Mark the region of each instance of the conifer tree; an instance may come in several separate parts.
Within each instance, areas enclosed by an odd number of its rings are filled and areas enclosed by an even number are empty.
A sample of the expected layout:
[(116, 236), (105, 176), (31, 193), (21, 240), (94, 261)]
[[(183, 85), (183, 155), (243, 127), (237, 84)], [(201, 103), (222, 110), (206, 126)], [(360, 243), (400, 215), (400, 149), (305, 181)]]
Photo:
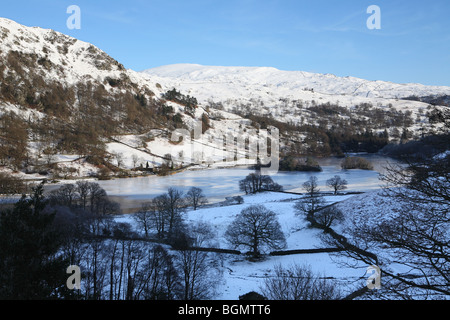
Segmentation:
[(43, 183), (34, 189), (34, 193), (27, 197), (23, 195), (13, 208), (0, 213), (0, 299), (28, 300), (33, 299), (54, 299), (71, 296), (66, 286), (67, 275), (65, 270), (69, 265), (58, 252), (61, 242), (60, 234), (54, 229), (52, 224), (56, 213), (49, 213), (45, 210), (47, 203), (43, 195)]

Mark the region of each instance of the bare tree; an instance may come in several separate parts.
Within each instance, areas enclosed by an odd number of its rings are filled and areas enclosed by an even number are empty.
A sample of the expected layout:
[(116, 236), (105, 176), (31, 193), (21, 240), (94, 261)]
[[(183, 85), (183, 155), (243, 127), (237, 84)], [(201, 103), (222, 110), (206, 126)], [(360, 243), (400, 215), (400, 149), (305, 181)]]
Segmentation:
[(322, 209), (318, 211), (315, 215), (315, 220), (321, 225), (326, 228), (330, 228), (335, 221), (341, 221), (345, 218), (341, 210), (334, 206), (330, 206)]
[(94, 237), (87, 242), (88, 248), (90, 254), (86, 257), (85, 262), (86, 260), (85, 266), (86, 264), (84, 275), (86, 276), (85, 287), (85, 298), (95, 300), (100, 300), (105, 288), (106, 288), (107, 272), (108, 265), (107, 260), (108, 258), (105, 254), (107, 247), (106, 243), (100, 239)]
[(335, 175), (334, 177), (329, 179), (326, 181), (326, 185), (332, 189), (333, 189), (335, 195), (340, 191), (347, 189), (347, 186), (348, 182), (344, 179), (342, 179), (339, 175)]
[(323, 209), (326, 205), (326, 204), (322, 196), (314, 196), (312, 197), (309, 196), (299, 199), (294, 206), (296, 210), (298, 215), (302, 215), (306, 216), (307, 219), (310, 220), (314, 217), (316, 213)]
[(156, 234), (159, 239), (163, 239), (166, 233), (167, 217), (168, 213), (166, 209), (166, 197), (163, 195), (159, 195), (161, 196), (156, 197), (150, 202), (147, 205), (145, 209), (147, 214), (151, 215), (150, 216), (152, 227), (156, 230)]
[(113, 154), (112, 154), (116, 162), (117, 167), (119, 168), (123, 166), (124, 160), (124, 156), (122, 152), (113, 152)]
[(53, 191), (49, 194), (49, 199), (52, 204), (56, 204), (68, 206), (70, 208), (75, 206), (78, 195), (77, 192), (77, 188), (72, 184), (67, 184), (65, 185), (64, 185), (58, 189)]
[(91, 183), (89, 184), (90, 204), (90, 211), (93, 213), (99, 213), (100, 211), (100, 205), (103, 200), (107, 197), (106, 191), (97, 183)]
[(305, 215), (308, 220), (311, 221), (315, 214), (326, 206), (323, 196), (319, 193), (320, 189), (318, 187), (318, 180), (316, 176), (311, 176), (307, 181), (302, 184), (303, 188), (306, 192), (306, 196), (302, 198), (295, 204), (294, 208), (296, 209), (297, 213), (301, 215)]
[(244, 198), (241, 196), (235, 196), (234, 195), (233, 200), (237, 202), (237, 204), (242, 204), (244, 202)]
[(276, 265), (274, 268), (274, 274), (265, 279), (264, 285), (261, 289), (262, 294), (270, 300), (337, 300), (341, 298), (341, 294), (339, 289), (336, 285), (336, 283), (315, 274), (313, 272), (309, 266), (304, 266), (294, 265), (288, 268), (285, 268), (280, 265)]
[(207, 203), (207, 200), (203, 193), (203, 189), (196, 187), (191, 187), (187, 193), (186, 195), (186, 199), (188, 203), (192, 205), (195, 211), (199, 206)]
[(142, 272), (139, 281), (136, 286), (136, 298), (149, 300), (162, 299), (172, 300), (174, 299), (181, 298), (183, 293), (181, 279), (179, 272), (175, 267), (175, 263), (172, 255), (167, 252), (161, 245), (156, 245), (147, 252), (146, 257), (146, 261), (143, 265), (144, 272)]
[(138, 163), (140, 160), (139, 156), (137, 154), (133, 154), (132, 157), (133, 168), (136, 168)]
[(306, 191), (307, 195), (311, 197), (316, 196), (320, 191), (320, 189), (318, 187), (318, 179), (316, 176), (312, 176), (305, 182), (304, 182), (302, 186), (305, 191)]
[(153, 199), (154, 207), (153, 215), (157, 224), (158, 233), (161, 238), (165, 236), (169, 239), (174, 235), (174, 231), (182, 224), (182, 217), (186, 209), (185, 199), (182, 192), (174, 188), (169, 188), (167, 193), (160, 195)]
[(142, 276), (140, 268), (141, 264), (143, 263), (146, 256), (146, 251), (143, 247), (140, 242), (130, 240), (126, 242), (125, 269), (126, 270), (125, 277), (126, 280), (124, 289), (126, 294), (125, 296), (125, 300), (137, 300), (138, 298), (136, 290), (142, 284), (140, 283), (145, 283), (148, 278), (148, 272), (143, 280), (138, 278)]
[(187, 246), (178, 251), (176, 261), (182, 279), (183, 293), (182, 299), (187, 300), (191, 300), (208, 299), (212, 298), (215, 292), (215, 288), (220, 278), (220, 269), (218, 264), (220, 259), (213, 253), (200, 250), (201, 247), (211, 244), (214, 238), (214, 234), (211, 227), (205, 223), (198, 223), (188, 227), (187, 234), (188, 241)]
[(80, 199), (81, 205), (84, 211), (85, 210), (87, 205), (88, 199), (90, 192), (90, 182), (84, 181), (77, 181), (76, 184), (77, 191)]
[[(390, 204), (380, 209), (383, 215), (372, 212), (360, 212), (366, 218), (360, 218), (347, 225), (344, 231), (352, 245), (342, 247), (347, 255), (370, 265), (374, 263), (374, 259), (370, 259), (365, 255), (360, 255), (355, 248), (376, 252), (377, 261), (384, 279), (382, 283), (385, 292), (398, 298), (413, 299), (418, 297), (424, 299), (438, 295), (446, 297), (450, 294), (450, 246), (448, 232), (450, 228), (450, 218), (449, 214), (450, 202), (449, 192), (450, 170), (450, 155), (446, 154), (414, 157), (409, 156), (407, 162), (399, 165), (391, 165), (381, 179), (386, 183), (384, 191), (379, 194), (380, 203)], [(396, 268), (392, 267), (391, 260), (392, 256), (396, 257)], [(341, 246), (340, 241), (330, 241), (332, 245)], [(397, 272), (399, 266), (403, 266), (405, 271), (401, 273)]]
[(144, 232), (145, 237), (148, 237), (151, 229), (156, 226), (157, 230), (160, 230), (158, 220), (155, 221), (156, 210), (155, 206), (153, 202), (147, 202), (149, 203), (144, 203), (141, 205), (141, 209), (133, 215), (133, 218), (137, 224), (139, 228), (143, 230)]
[(286, 243), (284, 235), (275, 213), (269, 210), (265, 207), (261, 205), (253, 205), (243, 210), (229, 226), (226, 231), (225, 236), (230, 243), (236, 248), (241, 246), (249, 248), (252, 255), (255, 259), (260, 256), (260, 251), (262, 247), (268, 247), (272, 249), (280, 249), (285, 247)]

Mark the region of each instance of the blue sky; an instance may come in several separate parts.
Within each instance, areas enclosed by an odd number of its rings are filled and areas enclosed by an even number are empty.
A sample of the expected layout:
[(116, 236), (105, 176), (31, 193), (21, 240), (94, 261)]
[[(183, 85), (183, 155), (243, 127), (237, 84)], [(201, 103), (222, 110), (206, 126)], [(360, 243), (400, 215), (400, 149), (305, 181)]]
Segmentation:
[[(370, 80), (383, 80), (401, 83), (416, 82), (431, 85), (450, 85), (450, 0), (369, 0), (308, 0), (183, 0), (129, 0), (125, 1), (103, 0), (48, 0), (30, 1), (20, 0), (8, 1), (2, 0), (0, 16), (14, 20), (24, 25), (50, 28), (96, 45), (128, 68), (138, 71), (167, 64), (182, 63), (228, 66), (267, 66), (285, 70), (298, 70), (364, 78)], [(66, 13), (67, 7), (74, 4), (81, 8), (81, 30), (71, 30), (67, 28), (66, 22), (70, 15)], [(366, 22), (371, 15), (366, 12), (369, 5), (378, 5), (381, 11), (381, 30), (368, 30)]]

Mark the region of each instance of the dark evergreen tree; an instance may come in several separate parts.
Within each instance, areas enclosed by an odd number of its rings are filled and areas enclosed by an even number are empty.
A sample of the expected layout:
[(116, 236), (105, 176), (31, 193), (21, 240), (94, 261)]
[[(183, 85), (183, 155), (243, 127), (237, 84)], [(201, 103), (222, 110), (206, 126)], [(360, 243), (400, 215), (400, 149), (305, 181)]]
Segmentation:
[(43, 195), (43, 184), (40, 184), (29, 197), (23, 196), (12, 209), (6, 210), (0, 213), (0, 299), (28, 300), (33, 299), (56, 299), (70, 296), (70, 292), (66, 287), (66, 281), (69, 275), (66, 274), (66, 269), (69, 265), (58, 252), (61, 242), (61, 238), (58, 232), (53, 227), (54, 213), (49, 213), (45, 210), (47, 203)]

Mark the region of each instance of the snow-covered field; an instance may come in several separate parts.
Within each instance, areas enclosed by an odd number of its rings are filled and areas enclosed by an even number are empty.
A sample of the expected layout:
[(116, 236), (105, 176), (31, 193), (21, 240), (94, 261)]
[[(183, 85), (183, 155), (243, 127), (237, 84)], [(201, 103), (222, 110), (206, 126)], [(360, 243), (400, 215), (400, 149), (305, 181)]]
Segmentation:
[[(343, 292), (347, 294), (364, 286), (366, 282), (366, 270), (368, 266), (361, 265), (357, 268), (342, 267), (338, 262), (345, 262), (345, 258), (327, 253), (316, 253), (312, 254), (300, 254), (281, 256), (268, 256), (261, 262), (251, 262), (242, 255), (222, 254), (223, 262), (223, 277), (218, 288), (218, 294), (214, 299), (225, 300), (236, 300), (242, 295), (252, 291), (260, 292), (260, 287), (264, 285), (264, 280), (272, 275), (274, 266), (279, 264), (288, 267), (294, 264), (310, 266), (314, 272), (333, 281), (338, 285), (342, 285)], [(207, 222), (213, 229), (216, 236), (216, 247), (227, 249), (231, 248), (223, 236), (228, 226), (243, 209), (254, 204), (261, 204), (275, 212), (286, 238), (287, 246), (284, 250), (305, 249), (314, 249), (327, 247), (320, 240), (321, 230), (309, 228), (305, 218), (297, 215), (293, 205), (302, 196), (284, 193), (267, 192), (259, 194), (243, 196), (245, 203), (225, 206), (213, 206), (189, 211), (186, 215), (186, 223)], [(329, 204), (349, 199), (352, 195), (343, 195), (341, 196), (330, 196), (324, 197)], [(115, 221), (134, 223), (131, 215), (117, 217)]]

